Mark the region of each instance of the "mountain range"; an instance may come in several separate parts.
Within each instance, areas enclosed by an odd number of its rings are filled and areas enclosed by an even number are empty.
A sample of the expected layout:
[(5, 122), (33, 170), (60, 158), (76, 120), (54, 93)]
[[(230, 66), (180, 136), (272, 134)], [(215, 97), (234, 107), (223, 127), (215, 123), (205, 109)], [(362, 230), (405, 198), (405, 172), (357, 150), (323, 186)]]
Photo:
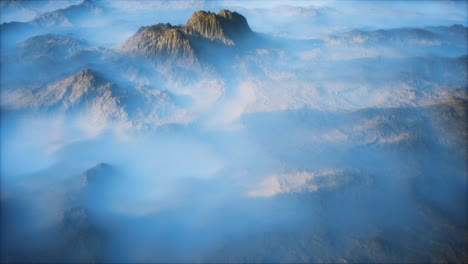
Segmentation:
[[(258, 16), (267, 23), (286, 18), (287, 12), (276, 17), (261, 16), (261, 9), (240, 8), (236, 11), (220, 8), (215, 11), (171, 10), (168, 15), (180, 15), (184, 20), (164, 20), (165, 4), (182, 5), (187, 2), (122, 2), (87, 0), (51, 11), (41, 3), (1, 2), (2, 8), (44, 8), (48, 10), (25, 22), (1, 23), (0, 115), (2, 195), (1, 262), (194, 262), (389, 262), (463, 262), (466, 258), (466, 212), (467, 64), (467, 27), (461, 25), (388, 28), (384, 29), (332, 28), (325, 34), (309, 39), (293, 39), (258, 32)], [(316, 8), (288, 8), (280, 6), (271, 10), (292, 12), (290, 28), (301, 28), (300, 23), (314, 16), (324, 23), (332, 10)]]
[[(120, 76), (132, 76), (130, 80), (115, 80), (125, 90), (135, 94), (134, 89), (141, 86), (146, 80), (156, 78), (161, 84), (170, 79), (191, 79), (209, 74), (216, 78), (223, 79), (224, 72), (234, 71), (241, 74), (245, 71), (234, 69), (242, 67), (251, 72), (258, 71), (268, 75), (271, 54), (281, 54), (283, 63), (298, 63), (296, 54), (284, 48), (287, 41), (266, 37), (252, 31), (244, 17), (236, 12), (221, 10), (218, 14), (202, 11), (195, 12), (185, 25), (158, 24), (140, 28), (132, 37), (113, 48), (96, 47), (84, 39), (58, 34), (49, 34), (34, 36), (16, 45), (14, 55), (4, 56), (4, 61), (13, 66), (4, 70), (7, 77), (18, 71), (30, 72), (30, 78), (25, 86), (40, 87), (51, 87), (39, 92), (42, 88), (32, 88), (36, 91), (32, 94), (26, 89), (16, 89), (12, 93), (19, 102), (5, 101), (2, 106), (17, 109), (34, 106), (52, 106), (51, 100), (66, 105), (74, 104), (76, 93), (81, 96), (82, 92), (65, 93), (70, 79), (65, 81), (65, 76), (82, 76), (71, 79), (77, 83), (88, 83), (80, 72), (87, 69), (98, 72), (104, 67)], [(370, 31), (354, 31), (330, 37), (329, 42), (345, 41), (349, 43), (397, 44), (422, 45), (437, 52), (448, 44), (457, 48), (462, 47), (467, 28), (457, 25), (449, 27), (428, 27), (424, 29), (402, 29)], [(301, 42), (290, 40), (290, 45), (306, 46), (311, 44), (313, 49), (322, 51), (315, 57), (322, 61), (328, 60), (328, 56), (336, 56), (335, 45), (323, 46), (327, 42)], [(56, 13), (64, 13), (71, 17), (77, 16), (83, 12), (98, 13), (101, 7), (93, 2), (86, 1), (80, 4), (72, 6)], [(109, 92), (95, 88), (96, 92), (91, 93), (83, 92), (88, 96), (102, 96), (107, 93), (113, 98), (119, 98), (123, 95), (114, 95), (114, 88), (106, 88)], [(408, 60), (420, 60), (430, 71), (439, 64), (429, 65), (434, 59), (430, 57), (415, 57)], [(2, 81), (7, 92), (10, 79), (5, 77)], [(42, 65), (47, 71), (41, 72), (36, 65)], [(408, 73), (411, 78), (419, 78), (417, 74)], [(50, 78), (55, 79), (56, 85), (50, 85)], [(374, 59), (364, 64), (379, 63)], [(115, 100), (116, 106), (111, 108), (119, 108), (119, 100)], [(437, 75), (445, 70), (434, 69)], [(60, 91), (54, 91), (53, 87), (60, 87)], [(354, 65), (363, 63), (353, 61)], [(15, 79), (15, 88), (19, 85)], [(2, 24), (3, 29), (9, 24)], [(89, 89), (82, 86), (83, 91)], [(156, 66), (155, 70), (148, 69)], [(440, 75), (447, 76), (448, 72)], [(109, 99), (102, 99), (106, 103)]]

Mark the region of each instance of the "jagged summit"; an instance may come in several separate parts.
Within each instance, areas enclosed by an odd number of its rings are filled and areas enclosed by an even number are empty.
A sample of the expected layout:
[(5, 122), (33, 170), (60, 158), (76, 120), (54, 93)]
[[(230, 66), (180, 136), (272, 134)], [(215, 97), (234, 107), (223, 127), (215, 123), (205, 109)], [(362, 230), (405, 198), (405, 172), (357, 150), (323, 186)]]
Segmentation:
[(107, 93), (112, 94), (114, 90), (114, 85), (101, 77), (93, 71), (88, 69), (84, 69), (62, 80), (47, 86), (47, 88), (36, 93), (34, 98), (34, 105), (41, 107), (51, 107), (59, 105), (66, 109), (79, 104), (92, 100), (97, 97), (104, 95)]
[(119, 51), (142, 56), (153, 59), (181, 59), (193, 63), (198, 61), (200, 53), (206, 52), (208, 45), (218, 45), (230, 47), (235, 47), (250, 37), (253, 32), (250, 28), (245, 17), (236, 12), (232, 12), (228, 10), (221, 10), (218, 15), (212, 12), (202, 11), (196, 11), (184, 26), (174, 26), (170, 24), (158, 24), (151, 26), (140, 28), (134, 36), (118, 47)]
[(66, 80), (70, 80), (70, 82), (72, 85), (71, 89), (75, 88), (76, 90), (80, 90), (84, 92), (85, 93), (91, 92), (92, 89), (97, 85), (101, 84), (102, 80), (95, 72), (89, 69), (84, 69), (66, 79)]
[(185, 26), (199, 33), (204, 37), (214, 41), (218, 41), (228, 45), (235, 45), (237, 41), (247, 34), (252, 32), (245, 18), (238, 13), (223, 9), (217, 14), (210, 12), (202, 11), (198, 11), (194, 13)]
[(186, 35), (180, 27), (173, 26), (169, 23), (165, 24), (160, 23), (152, 26), (140, 28), (136, 34), (122, 45), (120, 46), (119, 50), (133, 53), (137, 55), (142, 55), (151, 58), (167, 58), (169, 57), (184, 58), (194, 62), (196, 58), (195, 51)]

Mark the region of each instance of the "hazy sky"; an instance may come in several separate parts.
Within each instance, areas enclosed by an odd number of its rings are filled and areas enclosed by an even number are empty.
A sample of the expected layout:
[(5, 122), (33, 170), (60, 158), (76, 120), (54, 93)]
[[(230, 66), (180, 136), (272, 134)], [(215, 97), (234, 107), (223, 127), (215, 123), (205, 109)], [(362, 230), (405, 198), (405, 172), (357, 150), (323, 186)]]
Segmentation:
[[(191, 12), (198, 10), (208, 10), (217, 12), (224, 7), (242, 13), (247, 19), (252, 29), (258, 32), (282, 35), (299, 38), (303, 37), (308, 38), (318, 37), (332, 33), (359, 28), (368, 29), (406, 27), (415, 27), (460, 24), (467, 26), (467, 1), (336, 1), (332, 0), (322, 1), (112, 1), (104, 0), (105, 4), (112, 6), (129, 15), (130, 22), (140, 26), (162, 22), (168, 22), (174, 24), (185, 24)], [(31, 20), (45, 11), (52, 11), (78, 2), (73, 0), (66, 0), (39, 5), (26, 5), (22, 8), (2, 6), (0, 22), (23, 21)], [(115, 20), (120, 20), (122, 15), (116, 15)], [(130, 16), (137, 13), (137, 16)]]
[(467, 25), (467, 1), (313, 1), (242, 1), (238, 2), (226, 1), (226, 4), (215, 2), (221, 6), (232, 6), (233, 9), (237, 9), (244, 13), (253, 29), (261, 32), (278, 34), (284, 32), (295, 37), (314, 37), (338, 31), (345, 31), (355, 28), (375, 29), (380, 28), (413, 27), (460, 24)]

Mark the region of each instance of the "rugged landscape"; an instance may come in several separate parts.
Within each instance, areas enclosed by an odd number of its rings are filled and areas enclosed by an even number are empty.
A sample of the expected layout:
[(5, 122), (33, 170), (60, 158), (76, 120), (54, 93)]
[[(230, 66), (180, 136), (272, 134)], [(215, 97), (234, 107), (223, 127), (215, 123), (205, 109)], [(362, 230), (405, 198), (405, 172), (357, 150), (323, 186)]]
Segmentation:
[[(27, 262), (308, 262), (468, 262), (467, 87), (467, 30), (465, 1), (450, 4), (423, 2), (426, 9), (401, 2), (393, 7), (423, 15), (434, 6), (454, 15), (462, 12), (461, 23), (446, 20), (446, 13), (427, 14), (417, 27), (409, 14), (400, 20), (407, 26), (377, 28), (382, 22), (371, 14), (361, 23), (372, 27), (338, 24), (350, 14), (335, 6), (264, 6), (261, 0), (250, 5), (224, 7), (220, 1), (1, 1), (1, 74), (0, 83), (1, 261), (6, 263)], [(359, 18), (368, 3), (357, 2)], [(382, 2), (372, 8), (385, 8), (388, 3)], [(381, 13), (391, 19), (395, 14)]]

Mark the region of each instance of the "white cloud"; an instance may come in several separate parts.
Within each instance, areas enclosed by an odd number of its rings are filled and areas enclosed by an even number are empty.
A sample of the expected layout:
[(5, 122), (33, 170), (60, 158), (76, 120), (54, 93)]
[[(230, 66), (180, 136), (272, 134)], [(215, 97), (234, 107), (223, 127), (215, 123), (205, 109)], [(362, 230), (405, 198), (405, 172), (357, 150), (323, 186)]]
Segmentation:
[(206, 124), (208, 128), (221, 129), (226, 129), (239, 128), (236, 124), (239, 118), (246, 110), (248, 106), (255, 102), (256, 97), (254, 92), (255, 86), (252, 82), (246, 81), (239, 84), (237, 92), (232, 98), (225, 98), (216, 105), (214, 106), (213, 115), (209, 117)]
[(281, 194), (294, 193), (315, 192), (319, 190), (336, 188), (350, 183), (353, 179), (352, 174), (346, 172), (342, 170), (330, 169), (319, 172), (299, 172), (273, 175), (265, 178), (258, 183), (256, 187), (248, 192), (247, 196), (252, 198), (259, 197), (272, 197)]

